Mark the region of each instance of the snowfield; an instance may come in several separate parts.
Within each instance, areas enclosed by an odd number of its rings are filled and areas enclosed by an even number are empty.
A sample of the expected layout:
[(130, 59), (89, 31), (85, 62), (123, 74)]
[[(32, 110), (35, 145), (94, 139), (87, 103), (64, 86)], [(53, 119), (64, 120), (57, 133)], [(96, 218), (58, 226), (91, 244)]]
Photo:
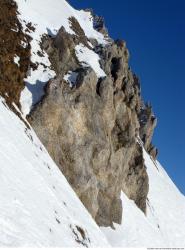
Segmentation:
[(13, 113), (8, 108), (4, 103), (3, 99), (0, 99), (0, 194), (0, 247), (79, 247), (83, 246), (94, 247), (108, 247), (109, 245), (105, 237), (90, 215), (80, 201), (58, 168), (48, 154), (46, 150), (33, 131), (28, 129), (22, 121)]

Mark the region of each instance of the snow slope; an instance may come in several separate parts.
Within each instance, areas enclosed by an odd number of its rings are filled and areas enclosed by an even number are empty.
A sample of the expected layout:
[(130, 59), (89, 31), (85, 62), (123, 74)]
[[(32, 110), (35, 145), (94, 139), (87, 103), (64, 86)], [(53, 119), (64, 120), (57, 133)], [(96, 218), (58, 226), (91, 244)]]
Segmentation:
[[(41, 39), (44, 34), (48, 34), (53, 36), (57, 34), (58, 30), (63, 26), (67, 32), (71, 34), (75, 34), (71, 28), (71, 24), (69, 20), (70, 17), (75, 17), (79, 23), (85, 34), (87, 38), (91, 38), (96, 39), (98, 43), (103, 45), (107, 43), (106, 38), (100, 33), (96, 31), (93, 27), (93, 19), (91, 13), (81, 10), (76, 10), (69, 5), (65, 0), (14, 0), (18, 3), (19, 18), (23, 26), (25, 33), (27, 29), (26, 24), (31, 23), (35, 30), (30, 30), (28, 34), (34, 39), (31, 42), (31, 58), (32, 62), (38, 64), (37, 70), (33, 70), (31, 69), (30, 73), (25, 80), (26, 84), (25, 88), (22, 92), (20, 100), (22, 106), (22, 110), (25, 116), (29, 113), (33, 105), (38, 102), (44, 93), (43, 88), (47, 81), (51, 79), (55, 76), (55, 72), (51, 69), (51, 65), (47, 54), (40, 48)], [(99, 62), (99, 56), (93, 51), (84, 46), (78, 45), (77, 44), (76, 53), (80, 60), (78, 60), (84, 64), (91, 66), (96, 72), (98, 77), (106, 76), (101, 68)], [(93, 46), (89, 41), (89, 46), (93, 48)]]
[(115, 225), (116, 231), (109, 228), (101, 228), (112, 246), (123, 247), (185, 247), (185, 198), (176, 187), (167, 174), (159, 162), (154, 162), (143, 148), (144, 157), (149, 177), (149, 189), (147, 209), (147, 215), (145, 216), (137, 207), (133, 201), (128, 199), (124, 193), (121, 194), (123, 209), (123, 218), (122, 225)]
[(55, 247), (73, 247), (88, 246), (92, 247), (109, 246), (103, 234), (92, 218), (82, 204), (64, 177), (32, 130), (27, 129), (23, 122), (13, 113), (12, 113), (0, 97), (0, 193), (0, 247)]

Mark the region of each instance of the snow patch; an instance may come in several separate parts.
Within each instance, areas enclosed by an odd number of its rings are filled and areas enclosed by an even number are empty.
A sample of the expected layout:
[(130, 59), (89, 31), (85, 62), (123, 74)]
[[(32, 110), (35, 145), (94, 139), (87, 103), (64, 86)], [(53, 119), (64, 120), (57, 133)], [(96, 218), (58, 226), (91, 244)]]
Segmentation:
[(14, 63), (18, 65), (18, 68), (20, 66), (19, 61), (20, 63), (20, 57), (16, 55), (15, 55), (14, 59)]
[(92, 50), (88, 48), (82, 44), (80, 44), (75, 47), (76, 53), (76, 55), (78, 59), (82, 66), (87, 67), (89, 67), (90, 66), (95, 72), (98, 78), (103, 77), (107, 76), (106, 75), (102, 68), (100, 66), (99, 60), (100, 60), (99, 56)]
[(76, 83), (76, 81), (78, 74), (79, 73), (75, 72), (69, 71), (64, 77), (63, 79), (69, 83), (70, 87), (73, 87)]

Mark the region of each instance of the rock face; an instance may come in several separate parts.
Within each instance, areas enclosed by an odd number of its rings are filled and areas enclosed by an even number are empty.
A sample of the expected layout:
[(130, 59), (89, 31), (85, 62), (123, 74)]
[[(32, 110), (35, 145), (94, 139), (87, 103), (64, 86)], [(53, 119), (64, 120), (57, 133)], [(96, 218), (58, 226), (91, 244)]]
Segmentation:
[[(143, 105), (140, 93), (140, 85), (138, 79), (131, 71), (128, 64), (129, 54), (124, 41), (113, 41), (104, 46), (97, 45), (96, 41), (90, 41), (95, 45), (94, 50), (99, 54), (101, 67), (106, 72), (106, 77), (98, 78), (92, 68), (81, 66), (75, 54), (75, 46), (80, 43), (89, 44), (76, 20), (72, 20), (73, 25), (76, 29), (76, 35), (69, 35), (62, 27), (55, 38), (47, 37), (43, 38), (43, 48), (48, 54), (54, 68), (57, 73), (56, 78), (50, 81), (46, 88), (46, 94), (40, 103), (38, 103), (32, 111), (28, 119), (43, 143), (81, 200), (98, 224), (102, 226), (113, 226), (113, 222), (117, 223), (121, 223), (122, 213), (122, 207), (120, 197), (121, 190), (125, 191), (129, 198), (133, 199), (139, 208), (146, 213), (146, 202), (148, 191), (148, 177), (144, 163), (142, 149), (139, 142), (140, 135), (147, 150), (151, 150), (151, 139), (155, 123), (155, 119), (150, 111), (148, 115), (148, 106), (142, 109)], [(72, 71), (75, 75), (75, 83), (72, 87), (64, 80), (64, 76), (68, 71)], [(101, 19), (96, 19), (96, 24), (99, 29), (105, 29)]]

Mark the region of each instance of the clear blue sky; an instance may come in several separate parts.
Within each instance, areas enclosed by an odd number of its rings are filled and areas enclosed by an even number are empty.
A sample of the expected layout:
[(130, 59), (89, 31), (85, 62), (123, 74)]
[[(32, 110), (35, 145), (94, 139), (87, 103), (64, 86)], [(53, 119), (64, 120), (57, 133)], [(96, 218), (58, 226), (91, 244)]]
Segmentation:
[(130, 62), (132, 69), (139, 77), (141, 81), (142, 91), (145, 100), (151, 101), (155, 113), (158, 119), (158, 123), (153, 140), (159, 150), (159, 154), (158, 158), (180, 190), (185, 194), (185, 0), (79, 0), (69, 0), (72, 6), (78, 8), (93, 8), (96, 14), (104, 16), (111, 38), (123, 38), (127, 43), (131, 55)]

